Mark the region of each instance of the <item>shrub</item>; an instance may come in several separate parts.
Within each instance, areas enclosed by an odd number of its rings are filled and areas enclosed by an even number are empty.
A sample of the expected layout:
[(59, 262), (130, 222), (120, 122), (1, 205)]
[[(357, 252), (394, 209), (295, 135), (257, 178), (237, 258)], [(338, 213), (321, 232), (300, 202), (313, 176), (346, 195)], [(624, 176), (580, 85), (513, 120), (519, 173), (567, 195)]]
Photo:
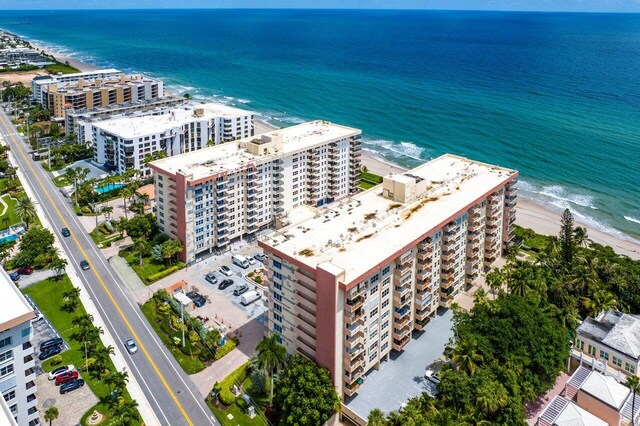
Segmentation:
[(251, 373), (251, 389), (254, 393), (259, 394), (265, 394), (267, 390), (267, 377), (266, 373), (262, 370), (256, 370)]
[(236, 402), (236, 404), (242, 411), (246, 411), (248, 408), (248, 403), (242, 398), (238, 398)]
[[(220, 347), (218, 347), (215, 353), (215, 360), (219, 360), (233, 350), (237, 346), (237, 342), (231, 339), (227, 339), (224, 346)], [(246, 377), (246, 373), (244, 373), (244, 378), (239, 381), (243, 382)]]
[(159, 280), (163, 278), (180, 269), (179, 265), (174, 265), (164, 270), (154, 274), (149, 275), (146, 279), (147, 282), (151, 283)]
[(254, 279), (255, 282), (259, 284), (262, 284), (263, 280), (262, 280), (261, 276), (256, 276)]
[(232, 405), (235, 401), (236, 399), (235, 395), (231, 392), (231, 390), (227, 388), (224, 388), (220, 390), (219, 397), (220, 402), (225, 405), (228, 406)]
[(62, 357), (61, 355), (57, 355), (53, 357), (50, 362), (51, 365), (54, 366), (58, 365), (62, 363)]
[(163, 314), (163, 315), (168, 313), (171, 309), (171, 307), (167, 304), (161, 303), (163, 304), (158, 304), (157, 309), (158, 313)]

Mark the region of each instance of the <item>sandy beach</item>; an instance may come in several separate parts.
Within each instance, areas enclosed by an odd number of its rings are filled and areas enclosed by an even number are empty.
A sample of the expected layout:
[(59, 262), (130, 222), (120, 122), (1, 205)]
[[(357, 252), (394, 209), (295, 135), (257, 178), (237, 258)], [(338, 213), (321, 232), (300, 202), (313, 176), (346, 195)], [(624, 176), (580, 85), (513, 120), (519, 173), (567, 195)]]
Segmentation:
[(31, 43), (32, 47), (37, 50), (46, 52), (45, 54), (52, 56), (60, 63), (67, 63), (71, 66), (78, 69), (83, 72), (90, 71), (98, 69), (98, 67), (83, 62), (71, 56), (65, 55), (60, 53), (43, 47), (35, 44)]

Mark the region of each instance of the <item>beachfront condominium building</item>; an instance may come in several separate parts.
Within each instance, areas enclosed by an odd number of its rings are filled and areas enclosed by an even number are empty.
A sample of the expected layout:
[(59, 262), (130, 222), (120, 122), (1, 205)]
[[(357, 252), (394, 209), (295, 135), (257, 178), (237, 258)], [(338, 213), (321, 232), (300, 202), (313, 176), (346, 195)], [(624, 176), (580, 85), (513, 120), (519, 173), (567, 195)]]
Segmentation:
[(76, 134), (79, 143), (91, 143), (91, 123), (112, 118), (162, 114), (170, 110), (171, 108), (186, 104), (188, 102), (185, 98), (166, 97), (165, 98), (153, 99), (121, 104), (111, 105), (107, 107), (78, 109), (80, 110), (67, 111), (65, 118), (65, 134)]
[(184, 106), (162, 111), (158, 114), (110, 119), (91, 123), (91, 137), (94, 153), (94, 161), (120, 173), (130, 169), (140, 170), (144, 176), (150, 174), (150, 169), (146, 166), (147, 156), (162, 150), (168, 157), (203, 149), (209, 146), (253, 135), (253, 113), (221, 104), (209, 103), (192, 106)]
[(258, 231), (276, 225), (280, 226), (298, 220), (290, 213), (303, 205), (320, 206), (344, 198), (357, 190), (360, 172), (360, 130), (321, 121), (314, 121), (266, 133), (254, 138), (249, 138), (154, 162), (149, 165), (155, 173), (157, 216), (159, 228), (166, 234), (181, 241), (184, 245), (183, 260), (193, 262), (197, 258), (225, 248), (232, 242), (244, 237), (254, 237)]
[(64, 85), (77, 83), (82, 80), (88, 82), (98, 79), (111, 79), (118, 78), (122, 73), (122, 71), (115, 69), (100, 69), (92, 71), (68, 74), (44, 75), (34, 77), (31, 82), (32, 94), (32, 99), (44, 107), (46, 107), (48, 102), (45, 94), (49, 85), (53, 84)]
[[(40, 102), (43, 107), (48, 108), (54, 119), (64, 119), (66, 111), (90, 108), (103, 108), (112, 105), (118, 105), (160, 98), (164, 97), (164, 86), (161, 80), (150, 78), (139, 74), (127, 75), (122, 73), (108, 78), (96, 78), (89, 80), (82, 78), (75, 81), (53, 81), (46, 84), (39, 84), (39, 90)], [(38, 80), (34, 79), (32, 85)]]
[(289, 353), (300, 353), (330, 370), (338, 391), (347, 396), (355, 394), (366, 373), (388, 358), (391, 350), (402, 351), (412, 338), (412, 331), (426, 328), (439, 306), (448, 307), (455, 296), (491, 266), (510, 243), (515, 213), (517, 172), (451, 155), (445, 155), (405, 173), (385, 176), (382, 184), (319, 211), (312, 217), (261, 237), (258, 242), (268, 256), (268, 330), (279, 335)]
[(595, 318), (587, 318), (578, 326), (576, 340), (571, 352), (573, 364), (588, 365), (595, 369), (603, 371), (610, 369), (616, 370), (627, 375), (639, 375), (640, 367), (640, 317), (628, 314), (612, 309), (601, 313)]
[(39, 415), (36, 407), (37, 403), (35, 380), (36, 376), (35, 369), (34, 349), (30, 341), (32, 336), (31, 321), (35, 317), (33, 309), (4, 270), (0, 270), (0, 391), (12, 415), (20, 426), (30, 426), (39, 424)]

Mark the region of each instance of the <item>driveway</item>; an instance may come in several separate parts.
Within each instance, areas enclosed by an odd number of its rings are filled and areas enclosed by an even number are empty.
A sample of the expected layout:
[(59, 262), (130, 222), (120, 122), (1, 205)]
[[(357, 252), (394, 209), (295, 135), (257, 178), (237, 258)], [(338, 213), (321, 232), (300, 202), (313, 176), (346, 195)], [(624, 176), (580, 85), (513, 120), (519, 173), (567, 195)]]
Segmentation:
[(20, 288), (25, 288), (31, 285), (39, 282), (51, 277), (55, 276), (55, 271), (51, 270), (34, 270), (31, 275), (21, 275), (19, 280), (15, 284)]
[(402, 353), (391, 352), (390, 360), (382, 363), (379, 370), (374, 369), (366, 375), (363, 383), (354, 397), (345, 399), (345, 405), (362, 417), (366, 419), (372, 409), (377, 408), (387, 413), (393, 410), (398, 410), (409, 399), (420, 395), (424, 392), (432, 393), (435, 389), (433, 384), (425, 379), (424, 375), (426, 367), (442, 356), (446, 344), (453, 335), (451, 328), (453, 314), (452, 310), (445, 310), (437, 315), (423, 332), (414, 332), (412, 341), (408, 344)]
[(47, 408), (54, 405), (58, 408), (60, 415), (53, 423), (57, 426), (74, 426), (79, 425), (82, 417), (89, 409), (98, 403), (98, 399), (87, 385), (63, 395), (59, 394), (59, 387), (55, 385), (54, 381), (48, 381), (48, 374), (40, 374), (35, 380), (37, 387), (37, 393), (38, 401), (37, 408), (41, 417), (41, 425), (49, 424), (44, 419), (44, 414)]

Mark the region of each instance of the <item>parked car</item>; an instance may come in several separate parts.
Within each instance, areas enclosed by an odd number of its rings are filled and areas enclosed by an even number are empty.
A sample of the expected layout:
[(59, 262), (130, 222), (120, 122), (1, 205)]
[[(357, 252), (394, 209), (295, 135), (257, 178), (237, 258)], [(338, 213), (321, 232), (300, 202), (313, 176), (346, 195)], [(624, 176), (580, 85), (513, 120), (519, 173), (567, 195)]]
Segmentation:
[(65, 227), (66, 228), (62, 228), (61, 233), (63, 236), (64, 237), (69, 237), (71, 235), (69, 229)]
[(56, 386), (67, 383), (78, 378), (79, 375), (77, 371), (73, 370), (71, 371), (67, 371), (56, 376), (55, 380), (55, 384)]
[(49, 380), (53, 380), (59, 375), (68, 371), (73, 371), (75, 366), (71, 365), (64, 365), (66, 366), (61, 366), (56, 368), (53, 370), (48, 374), (48, 378)]
[(9, 275), (13, 282), (20, 280), (20, 276), (21, 275), (16, 272), (11, 272)]
[(439, 373), (428, 368), (425, 372), (425, 378), (432, 382), (436, 384), (439, 384), (441, 380), (440, 379)]
[(206, 299), (201, 295), (195, 291), (191, 291), (186, 293), (186, 296), (190, 298), (193, 302), (196, 307), (202, 307), (206, 303)]
[(267, 255), (261, 253), (257, 253), (259, 254), (254, 255), (254, 258), (259, 261), (263, 263), (265, 263), (266, 259), (267, 259)]
[(65, 394), (72, 391), (77, 389), (83, 387), (85, 383), (83, 379), (76, 379), (63, 384), (60, 388), (60, 394)]
[(219, 272), (226, 276), (232, 276), (233, 274), (233, 272), (228, 266), (224, 265), (220, 267)]
[(33, 269), (30, 267), (22, 267), (24, 268), (19, 268), (16, 272), (21, 275), (30, 275), (33, 273)]
[(36, 309), (34, 309), (34, 315), (35, 315), (34, 319), (30, 320), (33, 322), (36, 322), (44, 318), (43, 314), (38, 310)]
[(136, 353), (138, 349), (136, 343), (130, 338), (131, 339), (127, 339), (125, 343), (125, 346), (130, 354), (134, 354)]
[(54, 338), (41, 342), (40, 346), (40, 350), (42, 351), (46, 349), (51, 347), (60, 346), (64, 343), (63, 339), (58, 337), (59, 338)]
[(223, 290), (233, 285), (234, 281), (230, 279), (225, 279), (218, 285), (218, 289), (221, 290)]
[(209, 282), (210, 284), (215, 285), (217, 282), (217, 277), (215, 273), (215, 272), (212, 271), (205, 276), (205, 280)]
[(247, 292), (241, 296), (241, 300), (240, 301), (241, 305), (246, 306), (260, 299), (261, 298), (260, 294), (257, 291), (253, 290), (248, 292)]
[(47, 359), (60, 353), (62, 349), (61, 346), (52, 346), (41, 350), (41, 351), (38, 357), (41, 361)]
[(232, 262), (236, 265), (245, 269), (249, 267), (249, 263), (248, 259), (241, 255), (233, 255), (232, 258)]
[(90, 265), (89, 264), (86, 260), (82, 260), (80, 263), (80, 268), (81, 266), (82, 270), (88, 270), (90, 269)]
[(243, 284), (235, 288), (233, 292), (234, 296), (239, 296), (248, 291), (249, 290), (249, 286), (247, 284)]
[(254, 265), (256, 264), (256, 260), (252, 257), (247, 257), (247, 260), (250, 265)]

